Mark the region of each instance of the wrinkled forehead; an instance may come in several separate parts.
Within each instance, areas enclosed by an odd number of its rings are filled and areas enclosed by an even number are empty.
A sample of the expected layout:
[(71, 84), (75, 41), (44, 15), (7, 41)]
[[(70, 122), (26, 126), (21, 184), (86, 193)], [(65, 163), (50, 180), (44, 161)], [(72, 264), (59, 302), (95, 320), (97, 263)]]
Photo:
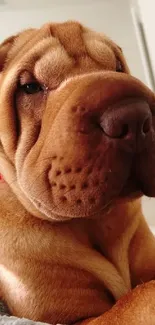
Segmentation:
[(119, 47), (105, 36), (97, 33), (87, 28), (76, 22), (65, 22), (67, 23), (46, 24), (39, 29), (30, 29), (23, 32), (18, 36), (11, 51), (10, 51), (7, 64), (21, 63), (21, 67), (34, 72), (34, 70), (38, 77), (44, 73), (44, 80), (47, 77), (50, 71), (53, 75), (57, 73), (63, 75), (75, 69), (75, 74), (77, 69), (82, 70), (80, 71), (95, 69), (107, 69), (111, 70), (115, 69), (117, 56), (119, 58), (121, 54)]

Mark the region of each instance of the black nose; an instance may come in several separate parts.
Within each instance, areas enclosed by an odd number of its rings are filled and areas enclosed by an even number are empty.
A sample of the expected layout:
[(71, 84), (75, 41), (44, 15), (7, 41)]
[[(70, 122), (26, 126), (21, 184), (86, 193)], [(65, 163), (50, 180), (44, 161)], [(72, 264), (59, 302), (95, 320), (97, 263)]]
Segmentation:
[(136, 141), (142, 140), (150, 133), (152, 126), (152, 116), (150, 108), (147, 102), (138, 100), (132, 101), (134, 100), (127, 100), (116, 104), (109, 108), (105, 111), (101, 118), (101, 126), (104, 132), (109, 138), (125, 140), (138, 140)]

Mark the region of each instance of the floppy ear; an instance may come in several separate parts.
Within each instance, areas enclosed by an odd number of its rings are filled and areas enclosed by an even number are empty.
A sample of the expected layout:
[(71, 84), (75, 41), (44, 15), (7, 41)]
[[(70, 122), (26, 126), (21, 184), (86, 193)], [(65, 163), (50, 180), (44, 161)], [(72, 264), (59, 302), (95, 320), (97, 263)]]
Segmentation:
[(3, 41), (0, 45), (0, 74), (3, 70), (5, 65), (5, 63), (7, 60), (8, 55), (11, 49), (14, 44), (15, 41), (18, 42), (18, 39), (21, 34), (23, 35), (22, 40), (20, 39), (19, 49), (26, 44), (28, 40), (29, 42), (30, 37), (33, 36), (36, 31), (36, 29), (32, 28), (28, 28), (30, 29), (27, 29), (17, 33), (17, 34), (10, 37)]
[(5, 41), (0, 44), (0, 73), (3, 70), (7, 57), (8, 54), (17, 36), (12, 36), (8, 38)]

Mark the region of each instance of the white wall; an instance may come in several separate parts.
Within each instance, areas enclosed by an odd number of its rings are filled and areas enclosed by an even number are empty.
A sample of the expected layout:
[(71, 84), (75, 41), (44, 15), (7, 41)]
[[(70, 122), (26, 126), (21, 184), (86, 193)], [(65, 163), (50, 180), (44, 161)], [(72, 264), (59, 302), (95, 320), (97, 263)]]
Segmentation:
[[(136, 6), (136, 1), (134, 0), (133, 1), (133, 5), (137, 7), (137, 11), (139, 15), (139, 17), (143, 25), (143, 27), (145, 34), (146, 39), (149, 53), (153, 72), (154, 76), (154, 81), (155, 79), (155, 28), (155, 1), (153, 0), (137, 0), (137, 4), (139, 6)], [(148, 222), (154, 229), (154, 234), (155, 232), (155, 199), (152, 199), (144, 197), (143, 200), (143, 207), (144, 215), (145, 215)]]
[(98, 31), (106, 33), (109, 36), (123, 48), (125, 54), (132, 73), (137, 77), (143, 81), (146, 82), (140, 54), (137, 42), (128, 0), (93, 0), (95, 1), (90, 0), (76, 1), (63, 0), (54, 3), (51, 0), (51, 7), (39, 9), (24, 10), (0, 11), (0, 41), (11, 34), (27, 27), (39, 26), (48, 21), (63, 21), (69, 19), (74, 19), (79, 20), (83, 23)]
[(150, 56), (151, 61), (154, 74), (154, 78), (155, 76), (155, 1), (153, 0), (138, 0), (139, 7), (144, 29)]

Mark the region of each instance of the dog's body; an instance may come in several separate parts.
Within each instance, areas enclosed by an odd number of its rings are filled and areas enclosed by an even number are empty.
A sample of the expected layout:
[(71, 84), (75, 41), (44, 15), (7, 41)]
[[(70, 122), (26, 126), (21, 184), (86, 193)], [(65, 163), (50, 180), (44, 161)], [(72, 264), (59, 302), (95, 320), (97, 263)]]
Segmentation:
[[(131, 77), (120, 49), (108, 39), (86, 29), (77, 23), (46, 25), (38, 31), (30, 30), (8, 40), (0, 48), (1, 81), (0, 88), (0, 135), (1, 141), (0, 170), (5, 180), (0, 182), (1, 205), (0, 225), (0, 294), (14, 315), (47, 322), (68, 324), (86, 320), (99, 324), (150, 324), (155, 324), (155, 309), (154, 305), (155, 289), (154, 277), (155, 273), (155, 240), (142, 215), (140, 198), (143, 193), (151, 196), (155, 196), (154, 171), (155, 142), (153, 118), (155, 98), (151, 91), (137, 80)], [(116, 121), (120, 121), (120, 110), (123, 117), (128, 122), (127, 137), (122, 130), (122, 122), (116, 126)], [(143, 134), (140, 133), (138, 123), (133, 121), (142, 121)], [(129, 290), (144, 282), (149, 282), (131, 291)], [(130, 114), (124, 117), (124, 106)], [(131, 110), (135, 106), (136, 114)], [(101, 127), (97, 126), (100, 120)], [(136, 181), (135, 176), (138, 180), (138, 188)], [(121, 298), (117, 304), (112, 307)]]
[[(140, 211), (140, 201), (130, 205), (122, 204), (108, 213), (108, 220), (89, 220), (81, 219), (53, 225), (46, 221), (38, 220), (29, 215), (12, 195), (8, 188), (8, 200), (2, 195), (2, 200), (1, 236), (0, 243), (2, 255), (1, 260), (1, 277), (3, 297), (8, 304), (12, 313), (20, 317), (26, 317), (32, 319), (56, 323), (61, 322), (74, 323), (78, 320), (100, 315), (111, 308), (115, 301), (114, 294), (118, 298), (129, 292), (131, 288), (140, 283), (153, 279), (155, 266), (154, 256), (155, 242), (153, 236), (149, 231)], [(7, 185), (3, 183), (3, 192), (6, 196), (6, 189)], [(12, 207), (13, 214), (8, 211), (8, 207)], [(141, 301), (138, 306), (141, 308)]]

